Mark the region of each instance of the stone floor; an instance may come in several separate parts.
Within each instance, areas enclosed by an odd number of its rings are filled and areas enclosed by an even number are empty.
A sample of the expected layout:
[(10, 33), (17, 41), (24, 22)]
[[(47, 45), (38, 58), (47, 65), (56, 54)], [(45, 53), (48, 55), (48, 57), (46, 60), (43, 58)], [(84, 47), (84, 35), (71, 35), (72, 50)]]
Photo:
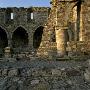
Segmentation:
[(72, 61), (74, 60), (66, 61), (56, 61), (40, 60), (36, 59), (38, 60), (32, 59), (34, 60), (23, 60), (25, 59), (19, 60), (18, 61), (14, 58), (9, 58), (8, 60), (4, 58), (0, 62), (0, 90), (90, 90), (90, 85), (89, 81), (86, 80), (84, 74), (87, 68), (88, 68), (88, 64), (87, 61), (82, 60), (78, 61)]

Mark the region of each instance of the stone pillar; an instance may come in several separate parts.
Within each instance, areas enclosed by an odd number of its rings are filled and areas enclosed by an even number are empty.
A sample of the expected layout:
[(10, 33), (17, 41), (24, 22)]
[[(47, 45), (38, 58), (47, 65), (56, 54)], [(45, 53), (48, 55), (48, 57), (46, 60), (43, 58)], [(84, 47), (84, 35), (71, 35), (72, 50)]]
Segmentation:
[(12, 35), (11, 32), (8, 36), (8, 47), (12, 47)]
[(35, 33), (31, 32), (28, 32), (28, 47), (31, 52), (33, 49), (33, 34)]
[(60, 28), (62, 27), (56, 27), (56, 37), (57, 49), (57, 55), (61, 57), (63, 57), (66, 53), (66, 44), (65, 31), (67, 28), (66, 27)]
[(84, 2), (82, 2), (81, 7), (81, 20), (82, 20), (81, 24), (82, 24), (80, 32), (80, 37), (82, 41), (88, 41), (90, 38), (89, 39), (90, 33), (90, 6), (89, 8), (90, 4), (90, 0), (84, 0)]
[(12, 52), (12, 34), (10, 32), (8, 35), (8, 47), (5, 47), (4, 52), (5, 59), (6, 58), (11, 58)]
[(75, 34), (74, 40), (77, 41), (78, 39), (77, 26), (77, 7), (76, 5), (73, 9), (73, 17), (74, 29), (74, 33), (75, 31), (74, 35)]
[(8, 39), (8, 46), (11, 47), (12, 47), (11, 40), (12, 39)]
[(82, 21), (83, 18), (82, 17), (83, 13), (82, 15), (83, 6), (81, 4), (81, 8), (80, 17), (80, 28), (79, 39), (80, 41), (84, 41), (83, 32), (83, 19)]

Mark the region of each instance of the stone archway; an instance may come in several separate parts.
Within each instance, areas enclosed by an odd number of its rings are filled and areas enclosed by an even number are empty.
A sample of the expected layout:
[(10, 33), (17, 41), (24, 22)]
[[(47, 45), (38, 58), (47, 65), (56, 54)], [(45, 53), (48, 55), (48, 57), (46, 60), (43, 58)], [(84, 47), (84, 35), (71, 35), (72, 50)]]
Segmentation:
[(7, 35), (5, 31), (5, 30), (0, 27), (0, 54), (4, 53), (3, 52), (3, 49), (8, 46), (8, 42)]
[(20, 27), (19, 27), (13, 32), (12, 39), (12, 44), (13, 48), (18, 48), (21, 47), (19, 48), (23, 47), (22, 48), (27, 46), (28, 44), (28, 34), (24, 28)]
[(34, 49), (38, 49), (40, 45), (42, 38), (43, 31), (44, 27), (42, 26), (41, 26), (37, 28), (33, 36), (33, 45)]

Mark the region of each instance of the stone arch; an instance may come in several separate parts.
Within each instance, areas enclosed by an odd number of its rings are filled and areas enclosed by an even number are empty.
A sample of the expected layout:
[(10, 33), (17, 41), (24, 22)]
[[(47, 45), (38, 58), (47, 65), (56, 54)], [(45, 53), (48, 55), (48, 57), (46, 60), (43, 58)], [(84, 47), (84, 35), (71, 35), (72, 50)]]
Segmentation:
[(20, 26), (21, 27), (17, 27), (16, 30), (15, 29), (12, 35), (12, 44), (13, 48), (24, 47), (28, 46), (28, 34), (26, 30), (22, 27)]
[(22, 28), (28, 33), (28, 31), (26, 27), (22, 25), (18, 25), (20, 26), (13, 27), (12, 33), (14, 33), (17, 28), (21, 27)]
[(40, 45), (42, 38), (43, 31), (44, 27), (43, 26), (39, 26), (35, 31), (33, 35), (33, 45), (34, 49), (38, 49)]
[(0, 28), (0, 53), (2, 53), (4, 48), (8, 46), (8, 40), (6, 31), (1, 27)]
[(9, 37), (8, 29), (5, 27), (1, 25), (0, 24), (0, 28), (4, 30), (7, 36), (7, 40)]

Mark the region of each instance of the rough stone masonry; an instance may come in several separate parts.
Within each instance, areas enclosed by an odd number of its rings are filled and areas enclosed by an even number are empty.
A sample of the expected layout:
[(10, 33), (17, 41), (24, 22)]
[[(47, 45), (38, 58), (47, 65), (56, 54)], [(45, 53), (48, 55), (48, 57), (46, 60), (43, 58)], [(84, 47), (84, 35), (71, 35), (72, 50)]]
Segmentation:
[(89, 7), (90, 1), (86, 0), (52, 0), (51, 3), (51, 8), (49, 7), (36, 7), (24, 8), (22, 7), (18, 8), (14, 7), (10, 8), (11, 7), (4, 8), (0, 8), (0, 57), (2, 57), (4, 56), (4, 52), (6, 47), (10, 47), (12, 50), (12, 56), (18, 53), (18, 54), (27, 52), (30, 53), (35, 53), (35, 55), (40, 56), (47, 57), (51, 56), (64, 57), (65, 55), (69, 56), (76, 55), (88, 55), (90, 51), (89, 44), (90, 46), (89, 37), (90, 37), (89, 33)]
[(90, 90), (90, 30), (89, 32), (90, 26), (90, 1), (88, 0), (51, 0), (51, 7), (32, 7), (28, 8), (20, 7), (21, 8), (14, 7), (0, 8), (0, 90)]

